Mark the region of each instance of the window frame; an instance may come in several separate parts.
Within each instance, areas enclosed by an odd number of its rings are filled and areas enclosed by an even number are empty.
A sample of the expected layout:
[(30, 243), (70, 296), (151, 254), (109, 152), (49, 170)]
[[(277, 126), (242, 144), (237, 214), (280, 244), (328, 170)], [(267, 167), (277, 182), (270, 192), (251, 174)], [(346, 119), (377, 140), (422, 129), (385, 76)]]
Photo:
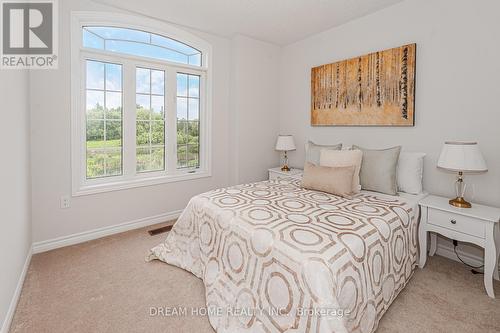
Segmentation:
[[(210, 177), (212, 164), (211, 153), (211, 119), (212, 105), (211, 44), (187, 32), (162, 22), (147, 18), (115, 13), (87, 12), (72, 12), (71, 22), (71, 134), (72, 196), (78, 196), (159, 184)], [(86, 100), (85, 96), (86, 78), (86, 60), (91, 60), (122, 64), (122, 109), (122, 175), (101, 178), (87, 179), (86, 144)], [(140, 173), (136, 172), (136, 153), (129, 154), (136, 151), (136, 129), (135, 106), (132, 112), (126, 110), (127, 105), (135, 105), (136, 99), (135, 75), (136, 67), (165, 70), (165, 170)], [(83, 26), (105, 26), (135, 29), (154, 33), (180, 41), (201, 51), (202, 55), (202, 66), (189, 65), (168, 61), (112, 52), (105, 50), (83, 48), (82, 30)], [(200, 75), (200, 133), (199, 168), (177, 169), (177, 136), (176, 73), (184, 73)], [(129, 79), (132, 72), (134, 80)]]

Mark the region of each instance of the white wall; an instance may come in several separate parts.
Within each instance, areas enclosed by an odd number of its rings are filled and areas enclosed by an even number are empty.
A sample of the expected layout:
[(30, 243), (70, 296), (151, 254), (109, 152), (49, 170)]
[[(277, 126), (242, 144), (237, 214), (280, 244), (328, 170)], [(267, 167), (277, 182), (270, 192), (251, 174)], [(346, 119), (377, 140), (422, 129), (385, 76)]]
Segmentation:
[(243, 36), (235, 36), (232, 41), (230, 101), (231, 113), (231, 149), (232, 153), (231, 178), (233, 184), (252, 182), (267, 179), (267, 169), (277, 165), (279, 155), (274, 149), (279, 126), (279, 114), (278, 110), (279, 102), (279, 85), (278, 70), (280, 54), (280, 50), (278, 46)]
[[(424, 187), (430, 192), (449, 196), (453, 194), (454, 176), (437, 170), (435, 166), (443, 142), (450, 139), (477, 140), (490, 168), (488, 174), (466, 177), (475, 189), (469, 196), (474, 201), (500, 206), (500, 155), (498, 146), (500, 142), (500, 108), (498, 104), (500, 68), (499, 20), (500, 4), (499, 0), (466, 1), (446, 0), (408, 0), (393, 6), (285, 47), (282, 51), (280, 81), (281, 92), (280, 113), (280, 130), (294, 135), (300, 148), (289, 155), (293, 166), (302, 166), (304, 159), (303, 143), (309, 138), (320, 143), (332, 143), (357, 144), (367, 147), (383, 147), (402, 145), (405, 150), (426, 152)], [(361, 127), (310, 127), (310, 71), (311, 67), (394, 47), (413, 42), (417, 43), (416, 106), (416, 124), (415, 128)]]
[(0, 127), (0, 142), (2, 142), (2, 158), (0, 162), (0, 210), (1, 214), (0, 225), (0, 326), (9, 324), (5, 320), (19, 280), (28, 254), (31, 248), (31, 190), (29, 138), (30, 134), (28, 88), (28, 72), (19, 70), (0, 70), (0, 101), (2, 101)]

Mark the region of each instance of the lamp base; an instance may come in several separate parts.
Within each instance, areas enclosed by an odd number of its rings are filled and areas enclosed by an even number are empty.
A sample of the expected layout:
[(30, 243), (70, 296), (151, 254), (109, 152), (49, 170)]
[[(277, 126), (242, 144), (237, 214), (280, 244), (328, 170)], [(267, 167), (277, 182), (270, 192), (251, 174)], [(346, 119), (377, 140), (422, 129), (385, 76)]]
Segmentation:
[(466, 201), (463, 197), (457, 197), (457, 198), (449, 200), (449, 204), (456, 207), (461, 208), (470, 208), (472, 207), (471, 203)]
[(282, 166), (281, 171), (288, 172), (291, 170), (288, 166), (288, 164), (287, 166), (286, 164)]

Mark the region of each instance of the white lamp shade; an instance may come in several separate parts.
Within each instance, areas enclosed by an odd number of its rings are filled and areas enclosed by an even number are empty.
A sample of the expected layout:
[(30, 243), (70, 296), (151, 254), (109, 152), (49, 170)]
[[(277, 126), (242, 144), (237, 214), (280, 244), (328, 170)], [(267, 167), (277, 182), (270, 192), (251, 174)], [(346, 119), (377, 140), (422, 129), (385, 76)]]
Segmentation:
[(286, 151), (295, 150), (296, 148), (294, 141), (293, 136), (289, 135), (279, 135), (277, 140), (275, 149), (279, 151)]
[(440, 155), (437, 166), (440, 168), (451, 171), (474, 172), (486, 172), (487, 168), (486, 163), (482, 155), (476, 142), (445, 142)]

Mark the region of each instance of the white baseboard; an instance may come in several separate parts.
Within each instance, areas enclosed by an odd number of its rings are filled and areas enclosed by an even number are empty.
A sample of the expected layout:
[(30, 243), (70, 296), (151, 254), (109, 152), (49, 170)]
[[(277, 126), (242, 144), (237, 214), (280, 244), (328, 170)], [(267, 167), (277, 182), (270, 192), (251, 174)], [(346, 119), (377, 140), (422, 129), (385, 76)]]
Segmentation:
[[(454, 251), (453, 245), (449, 244), (444, 244), (439, 242), (437, 247), (436, 254), (452, 260), (460, 262), (460, 261)], [(471, 253), (457, 249), (457, 252), (464, 261), (473, 266), (479, 266), (483, 264), (483, 257), (481, 257)]]
[[(452, 244), (448, 243), (438, 242), (437, 247), (436, 254), (441, 256), (461, 263), (454, 251)], [(483, 265), (484, 261), (483, 257), (471, 253), (467, 251), (463, 251), (457, 248), (457, 252), (464, 261), (468, 264), (474, 266), (479, 266)], [(500, 266), (499, 269), (500, 272)]]
[(13, 296), (10, 304), (4, 321), (0, 330), (0, 333), (8, 333), (13, 319), (14, 315), (21, 293), (22, 289), (26, 276), (28, 270), (32, 255), (32, 248), (30, 248), (28, 253), (21, 273)]
[(115, 234), (135, 229), (168, 221), (179, 217), (183, 210), (177, 210), (177, 211), (165, 213), (149, 217), (139, 219), (112, 226), (100, 228), (75, 234), (70, 235), (33, 243), (33, 253), (35, 254), (71, 245), (73, 245), (92, 240)]

